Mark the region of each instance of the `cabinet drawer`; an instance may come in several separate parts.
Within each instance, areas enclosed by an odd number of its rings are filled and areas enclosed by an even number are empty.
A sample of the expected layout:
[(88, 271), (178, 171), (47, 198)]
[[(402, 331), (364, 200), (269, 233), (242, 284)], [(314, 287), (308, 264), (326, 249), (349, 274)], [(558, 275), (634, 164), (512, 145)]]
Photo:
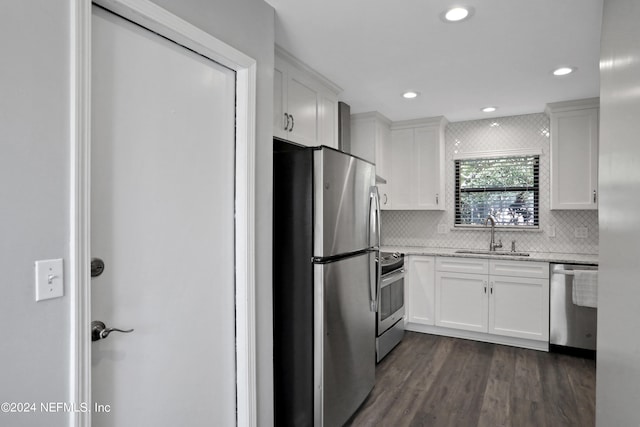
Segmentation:
[(489, 270), (488, 261), (487, 259), (481, 259), (457, 257), (437, 257), (436, 262), (436, 270), (446, 272), (468, 273), (479, 274), (488, 274)]
[(545, 262), (519, 261), (509, 260), (489, 260), (489, 271), (490, 275), (503, 276), (524, 277), (529, 278), (549, 278), (549, 264)]

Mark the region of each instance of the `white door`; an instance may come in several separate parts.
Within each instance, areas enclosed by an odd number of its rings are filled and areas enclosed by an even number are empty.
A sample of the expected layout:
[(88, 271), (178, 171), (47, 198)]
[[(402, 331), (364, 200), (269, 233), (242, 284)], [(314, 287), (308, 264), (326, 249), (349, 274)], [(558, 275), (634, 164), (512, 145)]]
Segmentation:
[(91, 252), (105, 262), (104, 274), (92, 279), (92, 319), (103, 321), (107, 326), (135, 330), (128, 334), (116, 332), (92, 343), (92, 400), (108, 413), (93, 412), (93, 426), (192, 426), (235, 425), (236, 419), (234, 292), (234, 149), (235, 73), (183, 47), (94, 6), (92, 25), (92, 120)]

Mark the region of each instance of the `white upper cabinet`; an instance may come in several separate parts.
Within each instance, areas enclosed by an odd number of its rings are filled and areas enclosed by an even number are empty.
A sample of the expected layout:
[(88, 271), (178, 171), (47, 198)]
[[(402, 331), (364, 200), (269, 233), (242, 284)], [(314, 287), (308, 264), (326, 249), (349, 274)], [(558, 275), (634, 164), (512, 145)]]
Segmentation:
[(274, 136), (308, 146), (325, 145), (336, 149), (338, 145), (338, 101), (337, 96), (340, 91), (338, 87), (312, 70), (284, 51), (276, 47), (274, 78), (274, 105), (273, 116)]
[(377, 112), (351, 114), (351, 154), (360, 157), (373, 163), (376, 165), (376, 174), (380, 177), (386, 179), (386, 165), (388, 157), (388, 148), (390, 141), (390, 131), (391, 121), (384, 116)]
[(551, 127), (551, 209), (558, 210), (590, 210), (597, 209), (598, 189), (598, 142), (599, 98), (593, 98), (584, 100), (554, 103), (547, 105), (547, 111), (550, 117)]
[[(378, 112), (370, 112), (351, 115), (351, 154), (355, 155), (376, 164), (376, 175), (384, 180), (388, 180), (389, 174), (391, 132), (390, 127), (392, 122)], [(389, 184), (378, 183), (380, 197), (381, 209), (389, 209), (392, 197)]]
[(392, 195), (392, 201), (389, 209), (400, 210), (445, 210), (444, 187), (444, 154), (445, 150), (444, 131), (447, 121), (443, 116), (435, 118), (395, 122), (391, 125), (391, 136), (390, 153), (391, 161), (387, 179)]

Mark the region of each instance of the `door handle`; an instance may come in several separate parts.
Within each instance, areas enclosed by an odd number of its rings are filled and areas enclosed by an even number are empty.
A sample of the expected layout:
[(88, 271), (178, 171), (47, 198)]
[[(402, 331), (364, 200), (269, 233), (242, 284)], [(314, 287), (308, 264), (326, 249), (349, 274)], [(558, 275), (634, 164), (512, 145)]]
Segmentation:
[(289, 116), (291, 119), (291, 126), (289, 130), (289, 132), (292, 132), (294, 127), (295, 123), (293, 115), (289, 115)]
[(289, 123), (289, 118), (290, 116), (286, 113), (284, 113), (284, 114), (286, 121), (284, 128), (285, 131), (288, 131)]
[(111, 332), (115, 332), (130, 333), (134, 331), (134, 329), (123, 330), (116, 328), (107, 328), (104, 322), (100, 321), (92, 321), (91, 326), (91, 331), (92, 341), (96, 341), (107, 338)]
[(103, 272), (105, 268), (105, 265), (103, 260), (99, 258), (92, 258), (91, 261), (90, 265), (91, 269), (91, 277), (95, 277), (100, 276)]

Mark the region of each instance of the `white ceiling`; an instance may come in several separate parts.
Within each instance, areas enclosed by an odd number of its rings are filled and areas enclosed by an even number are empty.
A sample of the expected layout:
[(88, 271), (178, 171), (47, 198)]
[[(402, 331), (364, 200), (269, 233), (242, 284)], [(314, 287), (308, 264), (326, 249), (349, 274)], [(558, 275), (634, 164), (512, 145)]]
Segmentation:
[[(352, 113), (378, 111), (393, 121), (442, 115), (453, 121), (543, 112), (546, 103), (599, 96), (599, 49), (603, 0), (469, 0), (458, 3), (452, 0), (267, 0), (276, 10), (276, 43), (343, 89), (339, 99), (350, 105)], [(438, 16), (449, 7), (462, 4), (475, 8), (473, 17), (460, 23), (444, 23)], [(560, 78), (552, 76), (551, 71), (562, 64), (579, 68), (574, 74)], [(400, 94), (407, 90), (419, 91), (422, 95), (412, 100), (404, 100)], [(499, 107), (495, 113), (481, 113), (480, 108), (491, 105)]]

